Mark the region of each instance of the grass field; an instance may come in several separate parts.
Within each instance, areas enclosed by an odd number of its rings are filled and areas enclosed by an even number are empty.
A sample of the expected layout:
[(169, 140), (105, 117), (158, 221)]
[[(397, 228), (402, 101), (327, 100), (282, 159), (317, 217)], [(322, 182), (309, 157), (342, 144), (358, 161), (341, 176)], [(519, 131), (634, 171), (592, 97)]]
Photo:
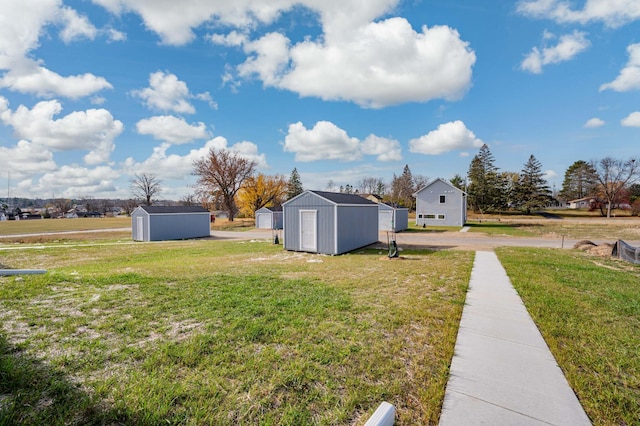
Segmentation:
[[(50, 269), (47, 275), (0, 279), (0, 424), (240, 424), (362, 424), (383, 399), (398, 407), (398, 424), (435, 424), (438, 418), (473, 253), (404, 251), (405, 260), (386, 260), (383, 252), (369, 251), (334, 257), (285, 252), (266, 241), (249, 243), (206, 240), (156, 243), (132, 243), (130, 232), (119, 231), (2, 239), (0, 245), (19, 249), (0, 251), (0, 263), (8, 267)], [(636, 425), (640, 415), (640, 267), (566, 250), (503, 248), (496, 251), (531, 314), (594, 424)], [(576, 238), (637, 238), (637, 221), (627, 221), (562, 223), (563, 231)], [(486, 222), (471, 225), (489, 234), (552, 235), (559, 221), (523, 224)], [(251, 229), (252, 221), (215, 221), (219, 229)], [(77, 227), (100, 223), (101, 219), (67, 220)], [(42, 242), (42, 248), (25, 250), (17, 243)], [(22, 221), (19, 226), (59, 221)]]
[(13, 267), (49, 269), (47, 275), (0, 278), (0, 424), (293, 424), (363, 424), (383, 399), (398, 407), (398, 425), (435, 424), (439, 415), (472, 261), (472, 252), (403, 252), (404, 259), (390, 260), (377, 250), (332, 257), (286, 252), (268, 242), (196, 241), (83, 246), (51, 244), (49, 249), (0, 251), (0, 263)]
[(640, 266), (634, 266), (620, 261), (592, 257), (581, 252), (571, 251), (510, 248), (496, 250), (499, 258), (575, 392), (593, 423), (597, 425), (640, 425)]

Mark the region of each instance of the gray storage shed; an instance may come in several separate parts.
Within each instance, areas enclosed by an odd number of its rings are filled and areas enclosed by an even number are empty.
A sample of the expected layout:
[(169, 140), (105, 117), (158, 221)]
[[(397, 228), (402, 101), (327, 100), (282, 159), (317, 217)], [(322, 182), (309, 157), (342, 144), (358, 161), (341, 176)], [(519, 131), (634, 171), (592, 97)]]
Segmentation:
[(210, 236), (210, 230), (211, 216), (209, 211), (203, 207), (195, 206), (139, 206), (131, 213), (132, 221), (132, 236), (134, 241), (154, 241), (173, 240), (206, 237)]
[(284, 248), (288, 250), (309, 252), (334, 255), (341, 254), (378, 242), (378, 204), (354, 194), (349, 194), (307, 190), (283, 204), (284, 226)]
[(462, 226), (466, 223), (467, 215), (467, 194), (447, 181), (437, 178), (414, 194), (416, 198), (416, 225), (421, 226)]
[(379, 213), (379, 231), (386, 231), (399, 232), (408, 229), (408, 208), (398, 208), (382, 203), (378, 203)]
[(281, 206), (277, 207), (263, 207), (255, 211), (256, 228), (265, 229), (282, 229), (283, 225), (283, 214), (282, 207)]

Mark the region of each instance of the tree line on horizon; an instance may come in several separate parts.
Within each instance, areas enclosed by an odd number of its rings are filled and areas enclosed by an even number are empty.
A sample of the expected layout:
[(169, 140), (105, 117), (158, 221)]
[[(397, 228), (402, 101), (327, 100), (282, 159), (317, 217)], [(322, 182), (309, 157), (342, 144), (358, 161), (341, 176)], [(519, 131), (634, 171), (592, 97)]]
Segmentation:
[[(492, 213), (517, 211), (528, 214), (553, 205), (562, 205), (572, 200), (589, 199), (589, 210), (599, 210), (602, 216), (610, 217), (613, 209), (628, 208), (633, 216), (640, 214), (640, 163), (637, 159), (620, 160), (609, 157), (590, 161), (577, 160), (566, 170), (561, 190), (554, 195), (545, 179), (542, 164), (531, 154), (520, 172), (500, 171), (488, 146), (484, 144), (470, 162), (466, 177), (457, 174), (449, 180), (451, 184), (467, 193), (469, 208), (478, 213)], [(236, 216), (254, 217), (255, 211), (263, 207), (277, 207), (303, 192), (304, 188), (298, 169), (294, 167), (289, 177), (256, 173), (256, 162), (224, 149), (212, 148), (204, 158), (194, 161), (192, 174), (198, 177), (193, 192), (174, 203), (180, 205), (199, 205), (211, 210), (223, 210), (231, 222)], [(331, 192), (374, 195), (386, 203), (415, 210), (415, 193), (429, 183), (429, 177), (412, 173), (406, 164), (401, 174), (394, 174), (389, 184), (376, 177), (364, 177), (355, 185), (337, 185), (330, 179), (325, 189)], [(162, 180), (148, 173), (134, 175), (130, 182), (131, 198), (127, 200), (96, 200), (87, 195), (76, 201), (87, 211), (97, 210), (106, 213), (110, 206), (117, 206), (127, 214), (140, 204), (150, 205), (158, 202), (158, 196), (162, 190)], [(72, 200), (57, 197), (46, 204), (58, 212), (65, 212), (75, 205)], [(5, 213), (10, 210), (6, 203), (2, 203), (1, 208)], [(166, 200), (162, 204), (173, 203)]]

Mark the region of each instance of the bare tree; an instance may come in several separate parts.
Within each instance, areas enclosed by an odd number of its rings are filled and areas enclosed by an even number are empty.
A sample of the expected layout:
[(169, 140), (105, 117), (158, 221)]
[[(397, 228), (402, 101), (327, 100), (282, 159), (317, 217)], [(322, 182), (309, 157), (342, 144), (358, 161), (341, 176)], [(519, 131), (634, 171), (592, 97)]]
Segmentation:
[(365, 194), (375, 194), (380, 196), (384, 195), (384, 191), (381, 192), (379, 191), (385, 187), (384, 181), (382, 179), (373, 177), (365, 177), (360, 181), (358, 183), (358, 189), (360, 193)]
[(227, 212), (229, 220), (232, 221), (238, 212), (235, 198), (245, 179), (252, 175), (256, 167), (256, 162), (243, 157), (236, 153), (229, 152), (228, 150), (212, 148), (204, 158), (194, 161), (194, 175), (198, 176), (197, 184), (202, 194), (210, 194), (212, 199), (219, 198), (222, 203), (223, 209)]
[(591, 161), (590, 165), (595, 170), (595, 174), (599, 184), (598, 190), (607, 206), (606, 218), (611, 218), (611, 210), (618, 197), (628, 185), (632, 184), (640, 178), (640, 162), (634, 158), (627, 160), (621, 160), (607, 157), (598, 161)]
[(136, 173), (134, 178), (130, 179), (131, 191), (135, 198), (141, 199), (147, 205), (152, 205), (152, 198), (158, 195), (161, 191), (162, 180), (151, 174), (144, 173), (139, 175)]

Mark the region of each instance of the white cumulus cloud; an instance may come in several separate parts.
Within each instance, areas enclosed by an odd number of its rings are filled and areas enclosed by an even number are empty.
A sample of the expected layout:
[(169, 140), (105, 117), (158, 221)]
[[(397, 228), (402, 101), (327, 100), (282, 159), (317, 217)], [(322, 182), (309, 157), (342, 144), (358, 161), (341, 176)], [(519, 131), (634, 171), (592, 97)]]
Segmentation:
[(585, 129), (586, 128), (596, 128), (601, 127), (606, 123), (602, 119), (595, 117), (590, 119), (584, 124)]
[(136, 90), (132, 91), (133, 95), (142, 99), (149, 108), (170, 112), (191, 114), (195, 113), (195, 108), (187, 101), (191, 96), (186, 83), (178, 79), (176, 75), (172, 74), (167, 74), (161, 71), (150, 74), (148, 87), (141, 90)]
[(437, 129), (432, 131), (425, 135), (409, 141), (410, 149), (411, 152), (430, 155), (436, 155), (456, 150), (461, 150), (477, 148), (483, 146), (483, 141), (477, 138), (474, 133), (467, 128), (463, 121), (458, 120), (439, 125)]
[(84, 160), (87, 164), (97, 164), (108, 161), (111, 153), (114, 148), (114, 140), (124, 129), (122, 122), (114, 119), (110, 112), (104, 109), (90, 109), (83, 111), (75, 111), (59, 119), (54, 118), (62, 112), (62, 106), (57, 100), (38, 102), (31, 110), (21, 104), (14, 112), (9, 108), (8, 101), (0, 96), (0, 119), (5, 124), (13, 127), (15, 136), (45, 147), (54, 151), (87, 150)]
[(576, 9), (572, 7), (576, 2), (572, 2), (565, 0), (521, 0), (517, 5), (516, 9), (520, 14), (534, 18), (551, 19), (559, 23), (576, 23), (585, 24), (591, 22), (603, 22), (608, 26), (613, 27), (617, 27), (634, 21), (640, 19), (640, 3), (636, 0), (586, 0), (582, 9)]
[(42, 146), (34, 144), (26, 140), (20, 140), (14, 147), (6, 147), (0, 146), (0, 169), (11, 172), (11, 176), (19, 179), (31, 176), (38, 173), (47, 172), (55, 170), (58, 167), (53, 159), (53, 153), (49, 150)]
[(94, 39), (98, 33), (97, 28), (90, 22), (86, 16), (79, 15), (75, 10), (68, 7), (62, 7), (59, 12), (60, 20), (63, 23), (64, 27), (60, 33), (61, 39), (66, 43), (82, 38)]
[(348, 161), (359, 160), (361, 157), (359, 141), (357, 138), (349, 137), (347, 132), (330, 122), (324, 121), (318, 121), (312, 129), (308, 129), (300, 122), (289, 125), (288, 132), (285, 138), (284, 147), (284, 151), (295, 153), (295, 161), (307, 162), (321, 160), (333, 160)]
[(32, 94), (43, 97), (63, 96), (71, 98), (77, 98), (91, 95), (98, 91), (113, 87), (106, 79), (89, 73), (67, 76), (63, 76), (45, 67), (43, 62), (33, 57), (33, 51), (39, 47), (39, 39), (50, 25), (61, 26), (60, 37), (66, 43), (82, 38), (94, 39), (98, 31), (88, 20), (69, 7), (63, 6), (61, 0), (8, 0), (3, 2), (0, 14), (0, 70), (7, 71), (0, 77), (0, 88), (4, 88), (22, 93)]
[[(590, 42), (586, 39), (586, 33), (579, 31), (574, 31), (573, 33), (561, 36), (557, 45), (550, 47), (544, 47), (541, 49), (534, 47), (530, 53), (526, 57), (523, 61), (520, 66), (522, 70), (537, 74), (541, 73), (543, 66), (569, 61), (590, 46)], [(551, 38), (548, 32), (543, 39), (548, 40)]]
[(362, 140), (361, 149), (362, 153), (368, 155), (376, 155), (378, 161), (398, 161), (402, 159), (400, 142), (394, 139), (385, 138), (370, 134), (363, 142)]
[(640, 111), (637, 111), (632, 113), (626, 117), (622, 120), (621, 121), (622, 126), (629, 127), (640, 127)]
[(466, 41), (461, 40), (457, 31), (446, 26), (422, 27), (421, 32), (416, 32), (405, 18), (391, 18), (380, 22), (371, 22), (337, 35), (328, 36), (318, 41), (307, 40), (291, 46), (289, 41), (283, 34), (271, 33), (254, 42), (245, 42), (243, 46), (249, 57), (246, 62), (237, 67), (240, 77), (258, 76), (266, 85), (289, 90), (306, 97), (316, 97), (326, 100), (339, 100), (353, 102), (363, 107), (376, 108), (407, 102), (424, 102), (434, 99), (456, 100), (462, 97), (471, 85), (472, 68), (477, 58)]
[(184, 179), (193, 172), (193, 165), (194, 161), (202, 159), (209, 153), (210, 149), (224, 149), (256, 162), (257, 166), (261, 168), (268, 168), (265, 153), (259, 153), (257, 145), (251, 142), (245, 141), (229, 146), (227, 140), (223, 137), (216, 137), (207, 141), (202, 147), (193, 149), (184, 155), (173, 154), (166, 152), (171, 149), (171, 144), (164, 143), (154, 148), (152, 154), (146, 159), (140, 162), (135, 161), (131, 156), (124, 161), (122, 171), (132, 176), (137, 173), (150, 173), (163, 179)]
[(166, 115), (161, 116), (156, 116), (138, 121), (136, 128), (139, 134), (152, 135), (155, 139), (168, 142), (174, 144), (182, 144), (191, 142), (197, 139), (205, 139), (210, 136), (205, 124), (201, 122), (194, 124), (189, 124), (182, 118)]
[(105, 78), (96, 76), (90, 73), (64, 77), (46, 68), (39, 65), (35, 62), (26, 59), (14, 64), (13, 68), (0, 79), (0, 88), (6, 88), (21, 93), (34, 94), (41, 97), (51, 97), (57, 95), (75, 99), (93, 94), (104, 89), (111, 89), (112, 86)]
[(600, 86), (600, 91), (610, 89), (619, 92), (623, 92), (640, 89), (640, 43), (628, 45), (627, 50), (629, 59), (625, 67), (621, 70), (619, 75), (612, 82), (606, 83)]
[(44, 174), (31, 189), (32, 194), (48, 194), (57, 197), (66, 197), (70, 198), (77, 197), (83, 194), (103, 194), (116, 191), (115, 181), (121, 176), (120, 172), (108, 166), (100, 166), (93, 168), (89, 168), (76, 165), (64, 165), (60, 169)]

